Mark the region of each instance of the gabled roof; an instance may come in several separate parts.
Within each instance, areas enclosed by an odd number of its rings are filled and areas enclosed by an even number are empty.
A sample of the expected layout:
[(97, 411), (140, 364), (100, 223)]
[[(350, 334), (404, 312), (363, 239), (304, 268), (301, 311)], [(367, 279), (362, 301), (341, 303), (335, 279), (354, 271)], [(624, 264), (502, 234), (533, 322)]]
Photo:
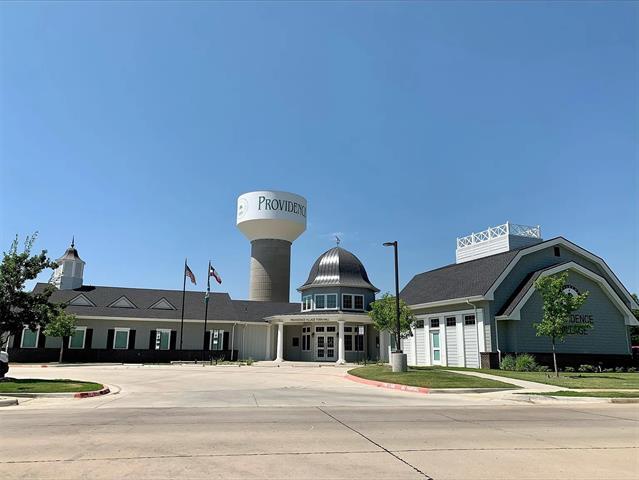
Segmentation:
[(400, 296), (408, 305), (414, 305), (458, 298), (471, 297), (483, 295), (487, 291), (517, 254), (517, 250), (505, 252), (457, 264), (450, 265), (416, 275), (411, 280), (401, 291)]
[[(84, 286), (71, 290), (55, 290), (49, 300), (55, 303), (66, 303), (81, 294), (96, 306), (69, 305), (66, 310), (77, 315), (112, 318), (132, 318), (174, 320), (179, 320), (181, 315), (182, 297), (182, 290), (141, 289), (136, 288), (97, 286)], [(264, 322), (265, 317), (277, 314), (292, 313), (300, 310), (300, 303), (267, 302), (232, 300), (227, 293), (210, 293), (208, 313), (208, 321)], [(203, 320), (205, 307), (204, 292), (186, 291), (185, 295), (184, 310), (184, 318), (191, 320)], [(125, 308), (110, 306), (124, 296), (137, 308)], [(162, 298), (177, 308), (175, 310), (154, 308)], [(35, 294), (41, 292), (50, 284), (38, 283), (34, 289)]]
[[(400, 295), (409, 305), (421, 305), (431, 303), (445, 302), (449, 300), (462, 300), (474, 297), (481, 297), (488, 300), (493, 300), (494, 292), (518, 262), (522, 256), (556, 245), (561, 245), (593, 262), (598, 264), (633, 308), (639, 308), (638, 304), (608, 266), (603, 259), (562, 237), (556, 237), (540, 243), (458, 264), (454, 264), (417, 275), (405, 286)], [(555, 266), (564, 262), (558, 262)]]

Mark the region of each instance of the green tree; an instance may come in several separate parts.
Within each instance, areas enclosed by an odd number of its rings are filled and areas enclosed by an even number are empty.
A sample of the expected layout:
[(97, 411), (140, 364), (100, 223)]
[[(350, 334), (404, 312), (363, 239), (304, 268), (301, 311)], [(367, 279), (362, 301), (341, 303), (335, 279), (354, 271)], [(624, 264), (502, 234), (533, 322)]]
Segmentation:
[(554, 369), (555, 375), (559, 376), (556, 357), (556, 341), (564, 342), (567, 335), (583, 335), (593, 326), (589, 323), (573, 324), (569, 322), (571, 314), (582, 306), (590, 292), (574, 294), (566, 290), (567, 272), (561, 274), (541, 277), (536, 280), (534, 286), (543, 299), (543, 317), (541, 323), (533, 323), (537, 336), (545, 336), (551, 338)]
[(22, 251), (18, 251), (18, 235), (13, 241), (8, 252), (3, 252), (3, 258), (0, 264), (0, 345), (4, 345), (9, 335), (18, 335), (25, 325), (34, 330), (39, 326), (45, 327), (49, 320), (57, 315), (59, 307), (50, 303), (49, 299), (54, 289), (53, 285), (39, 293), (27, 292), (24, 288), (27, 281), (35, 279), (39, 273), (48, 268), (55, 269), (58, 265), (48, 258), (46, 250), (42, 250), (39, 254), (31, 255), (33, 245), (37, 237), (37, 232), (31, 236), (27, 236)]
[(54, 337), (60, 337), (61, 343), (59, 359), (59, 363), (62, 363), (63, 357), (65, 338), (72, 336), (74, 334), (76, 325), (76, 319), (75, 315), (67, 313), (61, 307), (56, 316), (51, 319), (44, 330), (45, 336)]
[[(377, 300), (371, 304), (371, 309), (368, 313), (371, 318), (376, 329), (381, 332), (385, 331), (395, 335), (397, 330), (396, 315), (396, 306), (395, 297), (389, 293), (385, 293)], [(408, 338), (411, 334), (411, 329), (416, 322), (416, 318), (406, 303), (400, 299), (400, 330), (401, 338)]]

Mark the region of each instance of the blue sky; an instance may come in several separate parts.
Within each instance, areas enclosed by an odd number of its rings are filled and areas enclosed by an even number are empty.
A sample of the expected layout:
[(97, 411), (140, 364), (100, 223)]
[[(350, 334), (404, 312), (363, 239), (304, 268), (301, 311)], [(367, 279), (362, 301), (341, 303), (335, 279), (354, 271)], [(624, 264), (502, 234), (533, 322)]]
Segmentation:
[(393, 289), (392, 256), (380, 243), (397, 239), (400, 243), (400, 272), (402, 286), (416, 273), (454, 262), (455, 237), (508, 221), (542, 226), (544, 239), (562, 235), (603, 257), (631, 291), (639, 291), (638, 247), (639, 243), (639, 63), (638, 5), (630, 2), (508, 3), (504, 2), (300, 3), (5, 3), (0, 8), (0, 244), (6, 251), (13, 236), (39, 231), (38, 246), (57, 258), (75, 234), (78, 250), (86, 263), (85, 284), (180, 289), (183, 257), (202, 280), (209, 257), (224, 278), (223, 289), (236, 298), (247, 297), (250, 245), (235, 227), (235, 200), (240, 193), (257, 189), (291, 190), (308, 198), (308, 230), (292, 247), (292, 289), (304, 282), (314, 258), (333, 246), (333, 233), (366, 264), (372, 282), (384, 291)]

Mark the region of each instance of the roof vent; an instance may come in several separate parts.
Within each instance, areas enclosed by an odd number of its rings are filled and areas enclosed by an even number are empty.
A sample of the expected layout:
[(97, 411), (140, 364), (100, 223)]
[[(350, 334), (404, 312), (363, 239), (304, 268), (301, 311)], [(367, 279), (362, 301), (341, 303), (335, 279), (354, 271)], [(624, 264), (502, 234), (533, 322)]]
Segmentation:
[(500, 253), (523, 248), (542, 242), (540, 226), (528, 226), (507, 222), (504, 224), (492, 227), (478, 233), (473, 233), (465, 237), (457, 238), (456, 257), (456, 263), (460, 263)]

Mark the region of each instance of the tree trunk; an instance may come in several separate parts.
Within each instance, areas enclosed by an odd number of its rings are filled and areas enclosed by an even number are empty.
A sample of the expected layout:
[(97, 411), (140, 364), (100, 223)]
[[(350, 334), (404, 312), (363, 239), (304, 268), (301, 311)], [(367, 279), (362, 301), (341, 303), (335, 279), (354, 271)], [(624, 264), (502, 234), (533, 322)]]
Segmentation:
[(62, 363), (63, 359), (64, 343), (64, 337), (62, 337), (61, 340), (61, 344), (59, 358), (59, 363)]
[(555, 340), (556, 339), (552, 338), (552, 347), (553, 359), (555, 376), (557, 377), (559, 376), (557, 363), (555, 347)]

